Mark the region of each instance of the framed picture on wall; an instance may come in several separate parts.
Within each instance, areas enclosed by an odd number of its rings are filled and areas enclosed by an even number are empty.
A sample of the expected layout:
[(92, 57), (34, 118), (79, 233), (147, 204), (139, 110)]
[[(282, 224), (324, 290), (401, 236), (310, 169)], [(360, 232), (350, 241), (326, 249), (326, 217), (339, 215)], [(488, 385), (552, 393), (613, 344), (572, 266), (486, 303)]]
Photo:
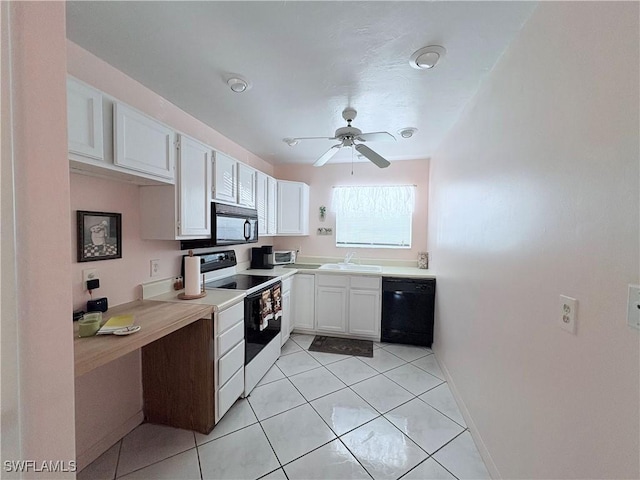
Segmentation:
[(77, 262), (84, 262), (122, 258), (121, 213), (116, 213), (96, 212), (88, 211), (77, 211)]

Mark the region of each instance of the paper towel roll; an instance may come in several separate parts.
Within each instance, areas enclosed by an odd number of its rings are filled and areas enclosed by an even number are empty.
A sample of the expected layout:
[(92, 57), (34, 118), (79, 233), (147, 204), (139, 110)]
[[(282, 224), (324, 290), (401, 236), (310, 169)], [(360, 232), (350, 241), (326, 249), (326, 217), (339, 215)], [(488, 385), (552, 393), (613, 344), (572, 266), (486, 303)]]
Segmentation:
[(200, 295), (201, 291), (200, 259), (200, 256), (187, 256), (185, 259), (185, 276), (184, 280), (185, 286), (185, 295), (192, 296)]

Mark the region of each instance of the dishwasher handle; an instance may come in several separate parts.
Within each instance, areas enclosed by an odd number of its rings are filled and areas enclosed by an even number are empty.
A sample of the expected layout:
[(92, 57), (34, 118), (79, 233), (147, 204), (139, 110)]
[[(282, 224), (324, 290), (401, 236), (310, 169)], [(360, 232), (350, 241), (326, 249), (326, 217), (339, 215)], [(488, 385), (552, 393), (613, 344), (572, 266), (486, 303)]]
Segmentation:
[(389, 292), (415, 293), (419, 294), (435, 294), (436, 283), (435, 279), (417, 279), (403, 278), (383, 277), (382, 282), (382, 292)]

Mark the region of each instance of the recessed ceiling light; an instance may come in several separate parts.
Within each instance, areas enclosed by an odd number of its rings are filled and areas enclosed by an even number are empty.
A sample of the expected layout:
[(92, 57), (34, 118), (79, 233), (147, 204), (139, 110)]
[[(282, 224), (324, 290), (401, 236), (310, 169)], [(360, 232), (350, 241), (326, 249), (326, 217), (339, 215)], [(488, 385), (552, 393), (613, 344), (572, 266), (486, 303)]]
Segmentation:
[(240, 76), (235, 75), (230, 77), (226, 80), (227, 84), (233, 92), (237, 93), (241, 93), (251, 88), (249, 82)]
[(291, 138), (285, 138), (284, 137), (283, 142), (287, 143), (290, 147), (297, 145), (299, 142), (299, 140)]
[(441, 46), (434, 45), (430, 46), (424, 47), (415, 52), (411, 55), (409, 63), (413, 68), (423, 70), (428, 69), (432, 69), (446, 53), (446, 49)]
[(398, 134), (403, 138), (411, 138), (416, 131), (417, 133), (417, 129), (413, 127), (409, 127), (399, 130), (398, 129)]

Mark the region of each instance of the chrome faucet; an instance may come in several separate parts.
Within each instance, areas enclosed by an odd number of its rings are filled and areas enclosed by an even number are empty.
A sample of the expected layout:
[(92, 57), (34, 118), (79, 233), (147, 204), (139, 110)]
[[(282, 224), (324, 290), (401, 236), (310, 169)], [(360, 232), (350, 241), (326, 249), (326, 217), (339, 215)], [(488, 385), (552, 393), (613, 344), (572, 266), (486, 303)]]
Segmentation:
[(349, 264), (351, 260), (355, 255), (355, 252), (350, 252), (345, 255), (344, 263), (347, 264)]

